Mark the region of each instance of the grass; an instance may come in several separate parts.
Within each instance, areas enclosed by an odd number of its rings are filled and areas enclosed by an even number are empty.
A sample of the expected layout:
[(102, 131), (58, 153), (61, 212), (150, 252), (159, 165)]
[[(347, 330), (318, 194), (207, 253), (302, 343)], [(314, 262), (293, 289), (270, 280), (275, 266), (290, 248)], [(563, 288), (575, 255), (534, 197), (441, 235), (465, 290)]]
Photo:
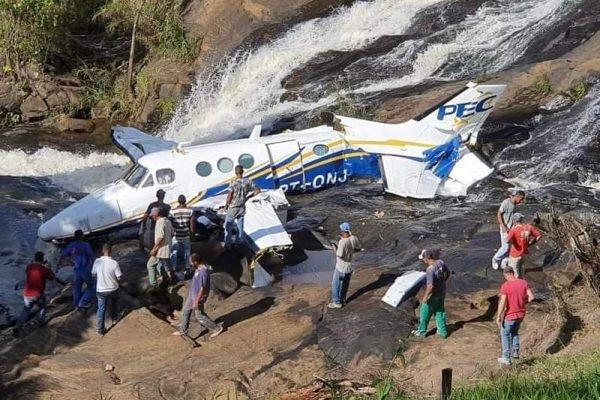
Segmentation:
[(587, 95), (589, 87), (588, 86), (584, 81), (577, 81), (570, 87), (566, 94), (575, 102), (576, 102), (582, 99)]
[(546, 74), (539, 76), (536, 80), (533, 85), (534, 90), (539, 94), (544, 96), (548, 95), (553, 92), (552, 91), (552, 87)]

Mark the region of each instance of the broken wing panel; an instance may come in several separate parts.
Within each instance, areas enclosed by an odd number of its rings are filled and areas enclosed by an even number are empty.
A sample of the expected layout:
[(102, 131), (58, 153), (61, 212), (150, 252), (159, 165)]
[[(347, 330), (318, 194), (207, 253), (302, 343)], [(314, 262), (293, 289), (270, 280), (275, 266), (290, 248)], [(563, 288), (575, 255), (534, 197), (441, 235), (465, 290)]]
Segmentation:
[(135, 162), (144, 155), (160, 151), (169, 150), (174, 148), (179, 144), (176, 142), (162, 139), (145, 133), (137, 129), (130, 127), (125, 127), (117, 126), (112, 129), (112, 139), (116, 146), (118, 147)]
[(424, 161), (414, 159), (395, 156), (382, 155), (381, 157), (384, 180), (385, 190), (390, 193), (405, 197), (409, 197), (423, 199), (429, 199), (434, 197), (442, 179), (434, 175), (431, 169), (426, 169), (427, 165)]
[(253, 251), (258, 252), (271, 248), (284, 247), (292, 246), (292, 242), (289, 236), (285, 230), (273, 206), (269, 201), (259, 198), (252, 198), (246, 202), (246, 213), (244, 217), (244, 232), (248, 241), (254, 247)]

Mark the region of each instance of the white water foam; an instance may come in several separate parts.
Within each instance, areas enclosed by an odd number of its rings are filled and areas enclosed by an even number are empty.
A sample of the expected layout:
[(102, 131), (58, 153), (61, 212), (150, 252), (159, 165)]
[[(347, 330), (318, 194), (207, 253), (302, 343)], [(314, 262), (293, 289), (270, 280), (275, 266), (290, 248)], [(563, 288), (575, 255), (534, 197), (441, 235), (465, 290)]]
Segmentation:
[(21, 150), (0, 150), (0, 158), (4, 161), (0, 171), (0, 175), (35, 177), (47, 177), (55, 184), (71, 191), (88, 193), (116, 179), (123, 171), (130, 161), (126, 156), (113, 153), (94, 152), (87, 155), (82, 155), (50, 148), (42, 148), (33, 153), (29, 154)]
[(186, 100), (162, 135), (178, 141), (192, 140), (224, 132), (230, 132), (241, 126), (246, 127), (273, 116), (285, 115), (295, 112), (309, 110), (335, 100), (326, 98), (316, 103), (302, 100), (280, 102), (280, 97), (285, 91), (280, 82), (293, 71), (321, 53), (333, 50), (346, 51), (362, 48), (382, 36), (402, 34), (409, 27), (414, 16), (424, 8), (441, 0), (376, 0), (356, 2), (350, 7), (340, 9), (328, 17), (314, 19), (297, 25), (273, 42), (228, 61), (218, 73), (199, 77), (190, 97)]
[[(473, 79), (480, 74), (489, 74), (503, 69), (513, 64), (523, 54), (531, 40), (558, 21), (565, 11), (580, 1), (578, 0), (526, 0), (528, 1), (498, 2), (480, 8), (474, 15), (468, 16), (463, 22), (449, 27), (431, 36), (450, 34), (454, 39), (446, 43), (438, 43), (427, 46), (423, 43), (431, 38), (412, 41), (412, 46), (400, 46), (392, 52), (379, 58), (375, 62), (391, 68), (407, 57), (407, 49), (424, 48), (418, 55), (413, 63), (413, 72), (404, 77), (369, 83), (354, 93), (378, 92), (419, 83), (431, 77), (454, 79), (467, 78)], [(447, 68), (451, 65), (456, 68)]]

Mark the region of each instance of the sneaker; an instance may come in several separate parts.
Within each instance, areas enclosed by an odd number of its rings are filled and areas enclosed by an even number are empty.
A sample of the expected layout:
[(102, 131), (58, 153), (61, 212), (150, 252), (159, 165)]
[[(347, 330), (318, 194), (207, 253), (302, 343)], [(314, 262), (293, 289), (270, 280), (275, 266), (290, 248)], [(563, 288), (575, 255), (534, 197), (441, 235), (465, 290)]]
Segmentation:
[(502, 365), (511, 365), (511, 361), (510, 360), (503, 357), (501, 357), (497, 359), (498, 363)]
[(411, 335), (418, 338), (425, 338), (426, 336), (427, 335), (422, 333), (418, 330), (413, 330), (412, 332), (411, 330)]
[(221, 334), (223, 332), (224, 328), (221, 324), (217, 329), (210, 334), (210, 338), (214, 338)]
[(171, 334), (173, 336), (183, 336), (183, 335), (180, 331), (176, 331)]
[(492, 260), (492, 267), (494, 270), (498, 270), (500, 266), (500, 261), (493, 257)]
[(331, 309), (337, 309), (342, 308), (342, 304), (336, 303), (330, 302), (332, 303), (330, 303), (326, 306)]
[(514, 353), (511, 357), (513, 359), (520, 359), (520, 355), (518, 353)]

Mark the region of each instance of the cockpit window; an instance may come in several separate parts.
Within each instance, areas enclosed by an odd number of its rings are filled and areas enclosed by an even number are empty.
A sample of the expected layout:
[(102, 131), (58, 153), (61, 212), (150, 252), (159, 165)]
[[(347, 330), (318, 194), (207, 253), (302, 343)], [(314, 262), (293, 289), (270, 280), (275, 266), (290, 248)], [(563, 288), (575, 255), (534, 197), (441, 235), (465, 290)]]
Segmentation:
[(146, 188), (148, 187), (152, 187), (154, 184), (153, 178), (152, 174), (149, 174), (146, 180), (142, 186), (142, 187)]
[(156, 179), (157, 177), (158, 184), (163, 185), (171, 183), (175, 180), (175, 173), (172, 169), (166, 168), (164, 169), (157, 170), (156, 175)]
[(147, 174), (148, 170), (139, 164), (136, 164), (124, 175), (123, 180), (129, 185), (133, 187), (137, 187), (142, 181), (145, 175)]

